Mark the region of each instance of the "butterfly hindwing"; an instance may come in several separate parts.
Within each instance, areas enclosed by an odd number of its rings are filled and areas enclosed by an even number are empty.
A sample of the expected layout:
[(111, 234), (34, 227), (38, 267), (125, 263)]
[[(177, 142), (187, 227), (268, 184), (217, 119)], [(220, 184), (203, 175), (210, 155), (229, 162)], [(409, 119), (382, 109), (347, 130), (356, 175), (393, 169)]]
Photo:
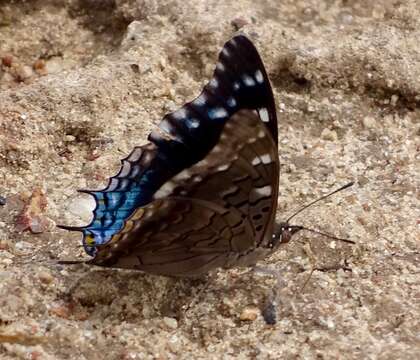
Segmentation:
[(119, 234), (106, 244), (99, 247), (97, 255), (90, 263), (97, 265), (136, 269), (159, 274), (180, 276), (192, 274), (197, 275), (208, 272), (212, 268), (224, 266), (230, 253), (242, 251), (241, 246), (251, 246), (251, 244), (243, 244), (243, 239), (252, 239), (250, 224), (243, 220), (237, 211), (230, 211), (210, 202), (196, 199), (172, 197), (153, 201), (145, 207), (137, 210), (127, 222), (125, 227)]
[(136, 212), (126, 223), (118, 238), (113, 239), (108, 245), (98, 247), (98, 254), (92, 263), (117, 267), (128, 267), (161, 274), (181, 276), (194, 268), (193, 275), (208, 269), (208, 265), (226, 266), (231, 258), (243, 256), (257, 247), (266, 245), (271, 238), (275, 211), (277, 202), (278, 162), (277, 147), (267, 129), (256, 114), (250, 110), (242, 110), (231, 117), (225, 126), (217, 145), (203, 160), (180, 173), (163, 185), (154, 197), (154, 201)]
[(241, 110), (230, 118), (225, 126), (218, 143), (206, 157), (196, 164), (178, 174), (162, 186), (153, 198), (160, 198), (170, 196), (183, 196), (216, 202), (217, 204), (226, 208), (237, 208), (253, 225), (255, 240), (257, 244), (261, 244), (268, 225), (272, 224), (277, 205), (279, 165), (277, 147), (266, 128), (254, 111), (248, 110)]

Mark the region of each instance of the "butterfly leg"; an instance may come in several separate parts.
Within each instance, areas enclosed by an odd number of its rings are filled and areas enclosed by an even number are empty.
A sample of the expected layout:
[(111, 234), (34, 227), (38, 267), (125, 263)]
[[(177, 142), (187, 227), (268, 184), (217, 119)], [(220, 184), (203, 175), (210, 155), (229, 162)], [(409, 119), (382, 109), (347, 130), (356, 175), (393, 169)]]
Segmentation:
[(209, 287), (214, 281), (217, 276), (217, 272), (214, 271), (207, 274), (204, 276), (194, 278), (194, 280), (199, 280), (200, 282), (200, 287), (189, 302), (187, 304), (183, 305), (184, 316), (186, 316), (190, 309), (200, 302), (201, 298)]

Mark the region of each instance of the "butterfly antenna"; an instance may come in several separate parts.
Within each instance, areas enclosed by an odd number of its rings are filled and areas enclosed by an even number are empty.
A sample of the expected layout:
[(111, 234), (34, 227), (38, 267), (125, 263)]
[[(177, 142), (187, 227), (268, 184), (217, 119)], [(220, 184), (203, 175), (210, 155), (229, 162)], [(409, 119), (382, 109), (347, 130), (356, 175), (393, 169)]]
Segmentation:
[[(354, 185), (354, 182), (351, 182), (335, 190), (330, 193), (323, 196), (319, 198), (304, 206), (297, 211), (289, 217), (286, 221), (286, 223), (289, 223), (289, 221), (304, 210), (320, 201), (325, 199), (336, 193), (341, 191)], [(311, 231), (311, 229), (307, 229), (305, 230)]]
[(299, 226), (300, 230), (304, 230), (317, 234), (327, 237), (331, 239), (340, 241), (351, 244), (357, 244), (353, 241), (348, 239), (336, 237), (336, 236), (313, 229), (304, 227), (303, 226)]
[(309, 276), (308, 276), (300, 290), (300, 293), (302, 293), (306, 287), (310, 280), (313, 274), (316, 270), (317, 269), (313, 267), (310, 272)]

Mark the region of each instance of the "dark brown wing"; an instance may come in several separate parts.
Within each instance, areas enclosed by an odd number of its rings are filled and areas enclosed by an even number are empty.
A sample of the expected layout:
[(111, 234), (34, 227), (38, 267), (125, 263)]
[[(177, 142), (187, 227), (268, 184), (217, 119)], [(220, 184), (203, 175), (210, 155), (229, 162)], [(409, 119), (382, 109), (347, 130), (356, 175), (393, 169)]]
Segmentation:
[(108, 243), (100, 247), (96, 257), (90, 262), (97, 265), (143, 270), (151, 273), (176, 276), (198, 276), (218, 267), (224, 266), (230, 254), (244, 251), (253, 244), (245, 241), (252, 241), (250, 224), (243, 221), (238, 211), (225, 209), (211, 202), (195, 199), (173, 197), (154, 201), (143, 209), (138, 209), (126, 224), (124, 229)]
[(96, 257), (90, 262), (98, 265), (139, 269), (157, 274), (195, 276), (217, 267), (224, 266), (233, 258), (242, 256), (252, 251), (257, 247), (267, 245), (271, 237), (277, 203), (279, 166), (277, 148), (267, 128), (261, 121), (258, 115), (253, 110), (242, 110), (229, 119), (216, 146), (203, 160), (179, 174), (163, 185), (155, 195), (155, 200), (145, 207), (138, 209), (126, 223), (123, 229), (109, 243), (97, 247)]
[(163, 185), (155, 195), (155, 199), (171, 196), (182, 196), (214, 202), (227, 209), (235, 208), (240, 212), (243, 218), (251, 223), (256, 246), (264, 246), (270, 240), (277, 206), (279, 173), (279, 163), (277, 146), (266, 127), (254, 111), (250, 110), (241, 110), (229, 119), (225, 126), (218, 144), (214, 148), (203, 160), (182, 172)]

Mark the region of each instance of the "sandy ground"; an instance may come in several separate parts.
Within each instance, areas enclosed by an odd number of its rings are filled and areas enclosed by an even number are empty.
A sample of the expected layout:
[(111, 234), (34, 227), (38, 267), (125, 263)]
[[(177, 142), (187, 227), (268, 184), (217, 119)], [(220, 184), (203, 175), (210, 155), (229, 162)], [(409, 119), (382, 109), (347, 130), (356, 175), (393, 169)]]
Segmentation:
[[(96, 0), (4, 1), (0, 2), (0, 193), (7, 201), (0, 209), (0, 359), (221, 359), (245, 358), (276, 359), (419, 359), (420, 349), (420, 251), (419, 247), (420, 201), (420, 2), (384, 0), (374, 2), (321, 0), (303, 1), (220, 1)], [(282, 164), (278, 218), (285, 219), (296, 207), (354, 179), (357, 185), (295, 218), (295, 223), (315, 227), (358, 242), (352, 246), (303, 233), (261, 265), (281, 270), (284, 283), (279, 294), (276, 323), (268, 326), (260, 313), (275, 282), (271, 276), (257, 275), (242, 269), (215, 272), (206, 280), (176, 280), (127, 271), (56, 265), (54, 260), (83, 257), (79, 236), (55, 228), (55, 223), (82, 224), (89, 220), (89, 200), (75, 192), (79, 188), (100, 188), (133, 146), (145, 143), (147, 134), (163, 115), (196, 96), (212, 72), (219, 49), (239, 28), (253, 38), (264, 60), (274, 88), (279, 117), (279, 154)]]

